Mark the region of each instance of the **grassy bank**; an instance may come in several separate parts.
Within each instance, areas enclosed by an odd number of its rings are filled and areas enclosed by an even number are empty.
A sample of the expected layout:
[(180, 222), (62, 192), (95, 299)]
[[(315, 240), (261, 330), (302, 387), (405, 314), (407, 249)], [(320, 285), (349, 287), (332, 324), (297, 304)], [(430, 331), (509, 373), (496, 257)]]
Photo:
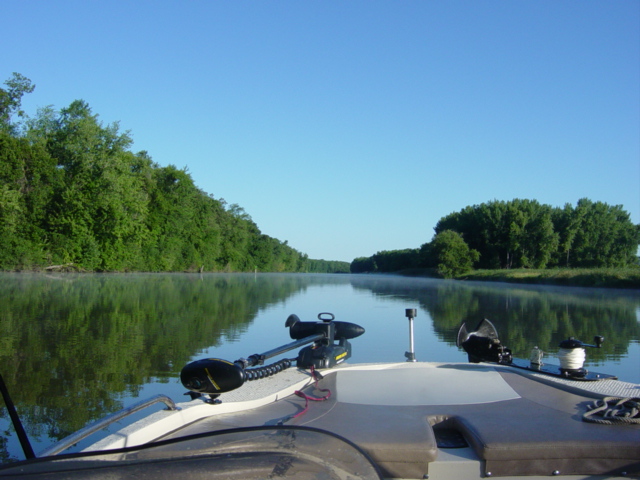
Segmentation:
[(515, 283), (540, 284), (568, 286), (589, 287), (619, 288), (640, 289), (640, 268), (596, 268), (592, 269), (545, 269), (541, 270), (529, 269), (499, 270), (478, 270), (456, 277), (457, 280), (492, 281)]

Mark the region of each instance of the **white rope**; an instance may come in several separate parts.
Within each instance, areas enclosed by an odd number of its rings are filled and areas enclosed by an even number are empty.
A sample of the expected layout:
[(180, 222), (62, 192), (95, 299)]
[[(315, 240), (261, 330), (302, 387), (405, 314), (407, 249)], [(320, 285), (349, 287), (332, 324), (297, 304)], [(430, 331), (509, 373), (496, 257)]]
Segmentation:
[(574, 348), (570, 349), (560, 348), (557, 355), (560, 362), (560, 368), (567, 370), (577, 370), (582, 368), (584, 364), (586, 358), (586, 354), (584, 348)]

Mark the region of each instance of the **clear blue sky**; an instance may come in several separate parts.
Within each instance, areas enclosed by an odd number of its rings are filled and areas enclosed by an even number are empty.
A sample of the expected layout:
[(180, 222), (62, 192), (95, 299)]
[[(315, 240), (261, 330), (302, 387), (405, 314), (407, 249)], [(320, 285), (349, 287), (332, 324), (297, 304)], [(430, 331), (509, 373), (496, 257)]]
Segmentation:
[(151, 1), (0, 1), (2, 44), (0, 51), (0, 82), (16, 71), (32, 79), (37, 89), (22, 102), (29, 115), (47, 104), (62, 109), (76, 99), (85, 99), (105, 124), (117, 121), (134, 136), (134, 151), (147, 150), (158, 164), (186, 167), (202, 190), (243, 207), (264, 233), (284, 241), (313, 258), (347, 261), (379, 251), (418, 247), (432, 239), (434, 226), (441, 217), (465, 207), (493, 200), (532, 199), (557, 207), (584, 197), (626, 207), (634, 223), (640, 223), (640, 4), (639, 0), (593, 1), (534, 0), (508, 1)]

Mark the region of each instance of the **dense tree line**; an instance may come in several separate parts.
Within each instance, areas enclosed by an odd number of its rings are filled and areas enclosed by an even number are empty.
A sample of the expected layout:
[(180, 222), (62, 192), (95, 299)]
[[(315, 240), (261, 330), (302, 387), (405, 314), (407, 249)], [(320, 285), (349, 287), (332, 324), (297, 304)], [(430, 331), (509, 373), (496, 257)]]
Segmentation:
[(394, 272), (415, 267), (419, 265), (420, 261), (418, 249), (406, 249), (402, 250), (380, 251), (370, 257), (359, 257), (353, 260), (351, 264), (351, 273), (370, 273), (374, 272), (387, 273)]
[(311, 273), (350, 273), (350, 263), (342, 261), (330, 261), (324, 260), (308, 259), (306, 263), (306, 272)]
[(131, 152), (132, 140), (128, 132), (121, 132), (117, 123), (103, 125), (86, 102), (79, 100), (57, 112), (51, 107), (40, 109), (35, 117), (29, 118), (20, 110), (22, 96), (33, 91), (34, 85), (22, 75), (14, 74), (0, 90), (0, 269), (9, 270), (48, 268), (60, 266), (90, 271), (246, 271), (292, 272), (348, 270), (348, 264), (312, 260), (284, 242), (264, 234), (241, 207), (213, 197), (197, 187), (187, 170), (170, 165), (163, 167), (153, 162), (147, 152)]
[(493, 201), (468, 207), (441, 218), (434, 229), (435, 235), (431, 242), (423, 244), (420, 248), (377, 253), (371, 257), (356, 258), (351, 265), (351, 272), (392, 272), (410, 268), (433, 268), (444, 277), (452, 277), (476, 267), (490, 269), (569, 267), (625, 267), (638, 265), (637, 250), (640, 240), (640, 226), (633, 224), (627, 212), (620, 205), (614, 206), (584, 198), (579, 200), (575, 206), (568, 204), (561, 208), (541, 204), (534, 200)]

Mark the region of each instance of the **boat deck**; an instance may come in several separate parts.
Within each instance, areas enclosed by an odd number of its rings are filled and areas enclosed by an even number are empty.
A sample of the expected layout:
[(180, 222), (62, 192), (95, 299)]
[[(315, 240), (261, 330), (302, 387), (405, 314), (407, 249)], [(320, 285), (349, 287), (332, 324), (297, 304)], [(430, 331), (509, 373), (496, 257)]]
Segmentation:
[[(332, 431), (355, 443), (365, 450), (381, 468), (386, 476), (394, 478), (435, 478), (452, 474), (445, 466), (455, 464), (458, 479), (462, 467), (473, 470), (474, 476), (561, 475), (640, 475), (640, 425), (602, 425), (584, 422), (581, 416), (593, 401), (604, 396), (639, 397), (639, 386), (615, 381), (575, 382), (505, 367), (469, 364), (403, 363), (399, 364), (346, 366), (327, 372), (316, 388), (306, 372), (290, 370), (270, 378), (254, 382), (222, 396), (222, 405), (210, 405), (212, 412), (220, 408), (219, 413), (202, 418), (163, 438), (170, 438), (237, 427), (284, 424), (309, 426)], [(305, 400), (292, 394), (292, 390), (305, 385), (304, 392), (311, 396), (325, 395), (317, 389), (331, 390), (329, 400), (310, 403), (308, 412), (293, 418), (305, 408)], [(448, 448), (451, 435), (464, 437), (467, 447)], [(261, 398), (270, 398), (266, 405), (245, 409)]]

